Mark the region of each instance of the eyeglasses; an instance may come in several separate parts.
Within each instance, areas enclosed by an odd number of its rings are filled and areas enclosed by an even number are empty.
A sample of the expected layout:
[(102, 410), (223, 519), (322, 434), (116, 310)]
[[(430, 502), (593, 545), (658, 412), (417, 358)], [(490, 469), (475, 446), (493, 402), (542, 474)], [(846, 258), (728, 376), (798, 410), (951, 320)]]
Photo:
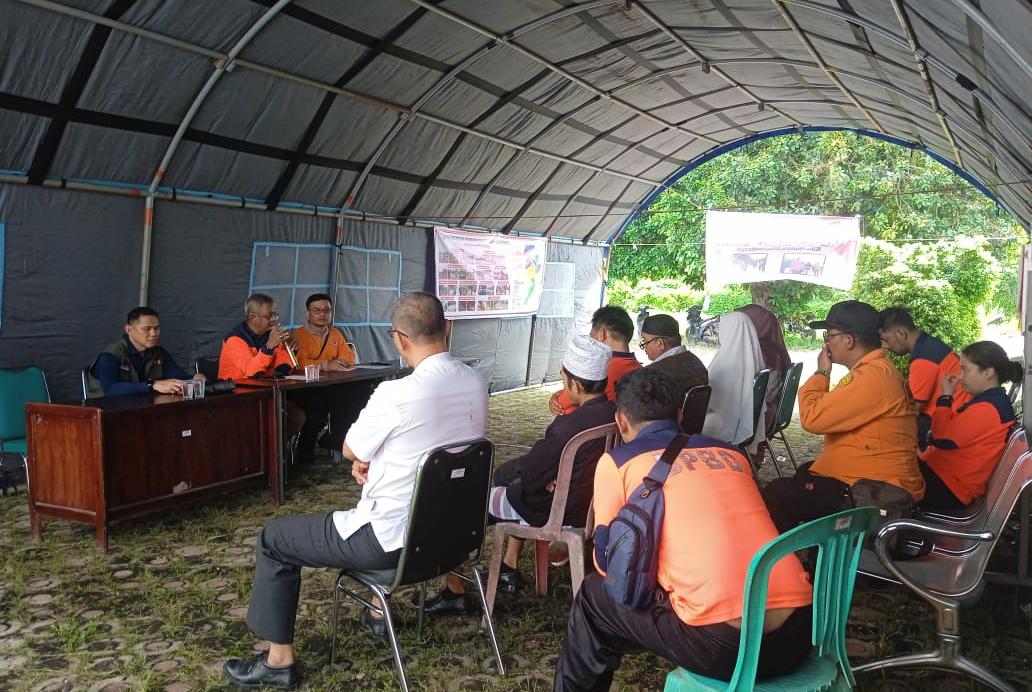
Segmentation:
[(318, 314), (328, 314), (332, 313), (333, 309), (331, 306), (326, 308), (309, 308), (310, 312)]
[(392, 339), (396, 334), (404, 337), (409, 338), (407, 334), (393, 328), (388, 328), (386, 331)]
[(645, 349), (647, 345), (648, 345), (657, 340), (660, 340), (664, 337), (654, 337), (647, 340), (643, 339), (639, 341), (639, 349)]
[(838, 336), (849, 335), (844, 332), (837, 332), (833, 333), (826, 331), (824, 335), (824, 343), (829, 343), (831, 339)]

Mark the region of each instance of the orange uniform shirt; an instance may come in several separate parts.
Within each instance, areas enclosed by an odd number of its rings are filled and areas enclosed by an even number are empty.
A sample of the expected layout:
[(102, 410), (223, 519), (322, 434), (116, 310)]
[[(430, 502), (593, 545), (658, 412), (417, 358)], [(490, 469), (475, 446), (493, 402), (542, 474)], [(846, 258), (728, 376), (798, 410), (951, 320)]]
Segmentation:
[(218, 378), (235, 380), (270, 374), (282, 366), (291, 369), (292, 365), (284, 348), (280, 345), (270, 351), (265, 346), (268, 335), (256, 335), (247, 328), (245, 323), (241, 323), (230, 332), (225, 338), (220, 352)]
[(313, 333), (306, 324), (293, 331), (292, 335), (298, 346), (296, 355), (300, 366), (316, 364), (339, 359), (350, 365), (354, 365), (356, 361), (355, 353), (348, 345), (344, 336), (340, 330), (334, 327), (329, 327), (329, 333), (325, 336)]
[[(609, 400), (615, 401), (615, 383), (626, 374), (642, 367), (633, 354), (628, 352), (614, 352), (610, 360), (607, 372), (607, 380), (606, 395)], [(557, 400), (562, 408), (564, 414), (569, 414), (577, 408), (570, 400), (565, 390), (560, 390)]]
[[(921, 414), (932, 416), (938, 399), (942, 394), (940, 382), (947, 374), (960, 374), (960, 364), (958, 355), (942, 340), (926, 333), (920, 333), (910, 357), (908, 380), (911, 395), (917, 403)], [(967, 402), (971, 397), (958, 382), (952, 406), (957, 407)]]
[(829, 391), (829, 378), (815, 373), (799, 388), (798, 397), (801, 426), (809, 432), (824, 435), (824, 450), (811, 467), (811, 472), (821, 476), (834, 478), (849, 485), (861, 479), (879, 480), (905, 488), (917, 501), (924, 497), (924, 481), (917, 463), (917, 425), (915, 412), (905, 391), (901, 374), (882, 349), (875, 349), (861, 358), (835, 388)]
[[(748, 567), (757, 550), (778, 535), (753, 477), (750, 463), (737, 448), (701, 435), (694, 435), (674, 463), (664, 487), (665, 513), (659, 547), (658, 584), (669, 593), (672, 606), (682, 623), (697, 626), (726, 622), (742, 617), (745, 579)], [(596, 567), (603, 575), (604, 549), (610, 523), (680, 428), (674, 421), (659, 421), (646, 426), (633, 441), (601, 456), (596, 468), (594, 490)], [(804, 607), (812, 603), (812, 587), (796, 555), (788, 555), (773, 567), (768, 585), (767, 608)]]
[(929, 445), (920, 457), (947, 486), (957, 498), (966, 504), (985, 494), (989, 479), (1005, 448), (1008, 433), (1015, 420), (1015, 415), (1010, 401), (1003, 387), (996, 387), (985, 391), (959, 407), (949, 405), (948, 400), (942, 400), (933, 411)]

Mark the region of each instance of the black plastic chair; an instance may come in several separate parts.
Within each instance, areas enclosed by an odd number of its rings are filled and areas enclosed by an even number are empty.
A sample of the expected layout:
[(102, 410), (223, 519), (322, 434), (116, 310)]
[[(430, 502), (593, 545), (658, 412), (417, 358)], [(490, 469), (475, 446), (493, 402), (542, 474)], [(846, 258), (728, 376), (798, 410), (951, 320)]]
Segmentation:
[(83, 402), (90, 398), (89, 393), (89, 380), (91, 368), (93, 366), (89, 365), (82, 368), (80, 373), (82, 394)]
[(203, 374), (209, 382), (215, 382), (218, 378), (219, 362), (219, 358), (198, 357), (195, 362), (195, 372)]
[(712, 389), (710, 385), (696, 385), (688, 390), (682, 405), (681, 430), (688, 435), (701, 434), (705, 421)]
[[(794, 468), (798, 467), (792, 450), (783, 431), (790, 425), (793, 415), (803, 363), (793, 363), (786, 373), (781, 385), (777, 415), (767, 431), (766, 440), (760, 444), (760, 452), (769, 454), (778, 476), (783, 477), (778, 462), (778, 457), (774, 452), (770, 442), (776, 439), (783, 445)], [(783, 462), (784, 457), (780, 457)]]
[[(339, 597), (341, 592), (384, 617), (401, 688), (407, 692), (409, 688), (395, 630), (394, 621), (389, 604), (390, 596), (401, 586), (420, 584), (448, 573), (474, 583), (480, 598), (484, 620), (496, 657), (499, 674), (504, 676), (505, 671), (486, 600), (483, 578), (478, 569), (464, 570), (474, 576), (470, 579), (459, 571), (460, 565), (477, 563), (482, 553), (486, 530), (487, 507), (492, 475), (493, 443), (483, 438), (433, 450), (419, 463), (404, 544), (397, 569), (364, 572), (341, 570), (334, 586), (331, 632), (331, 665), (335, 662), (337, 626), (339, 617)], [(377, 606), (346, 585), (344, 581), (352, 581), (375, 595), (381, 603)], [(419, 609), (417, 635), (421, 632), (425, 589), (419, 588)]]

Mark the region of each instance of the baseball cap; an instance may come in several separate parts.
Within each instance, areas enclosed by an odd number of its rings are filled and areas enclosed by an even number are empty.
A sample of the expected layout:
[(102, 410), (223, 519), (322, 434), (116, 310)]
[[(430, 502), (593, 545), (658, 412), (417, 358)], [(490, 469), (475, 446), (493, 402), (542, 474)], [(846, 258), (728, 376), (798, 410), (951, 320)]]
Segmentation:
[(879, 337), (880, 316), (876, 308), (869, 304), (858, 300), (849, 300), (836, 303), (831, 307), (825, 320), (811, 321), (808, 326), (815, 329), (825, 329), (834, 328), (846, 333), (854, 335), (877, 338)]

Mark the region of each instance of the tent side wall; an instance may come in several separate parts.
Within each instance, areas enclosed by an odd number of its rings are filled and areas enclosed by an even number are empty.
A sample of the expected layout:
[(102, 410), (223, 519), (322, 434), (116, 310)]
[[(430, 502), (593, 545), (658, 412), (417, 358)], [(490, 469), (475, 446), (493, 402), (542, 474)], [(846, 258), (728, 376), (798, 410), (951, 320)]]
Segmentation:
[[(162, 316), (162, 343), (186, 370), (198, 356), (217, 355), (223, 335), (242, 318), (244, 298), (253, 287), (273, 294), (281, 314), (303, 320), (304, 297), (331, 281), (335, 254), (338, 275), (337, 320), (356, 325), (343, 327), (365, 361), (397, 357), (383, 324), (399, 292), (432, 289), (432, 233), (426, 229), (357, 221), (344, 222), (341, 252), (332, 249), (337, 234), (336, 219), (159, 200), (155, 207), (149, 302)], [(126, 311), (137, 305), (144, 201), (136, 197), (18, 185), (0, 185), (0, 222), (4, 227), (3, 307), (0, 316), (0, 367), (38, 365), (45, 368), (55, 401), (75, 401), (80, 397), (79, 372), (103, 346), (121, 337)], [(548, 262), (563, 262), (575, 272), (574, 309), (559, 317), (459, 320), (454, 326), (451, 352), (461, 357), (480, 358), (477, 368), (495, 391), (557, 379), (559, 359), (575, 326), (583, 332), (601, 298), (603, 248), (550, 242)], [(312, 246), (327, 260), (316, 271), (316, 280), (303, 279), (306, 248)], [(292, 286), (285, 287), (274, 278), (264, 283), (255, 270), (268, 255), (271, 275), (293, 270)], [(278, 254), (289, 259), (272, 262)]]

